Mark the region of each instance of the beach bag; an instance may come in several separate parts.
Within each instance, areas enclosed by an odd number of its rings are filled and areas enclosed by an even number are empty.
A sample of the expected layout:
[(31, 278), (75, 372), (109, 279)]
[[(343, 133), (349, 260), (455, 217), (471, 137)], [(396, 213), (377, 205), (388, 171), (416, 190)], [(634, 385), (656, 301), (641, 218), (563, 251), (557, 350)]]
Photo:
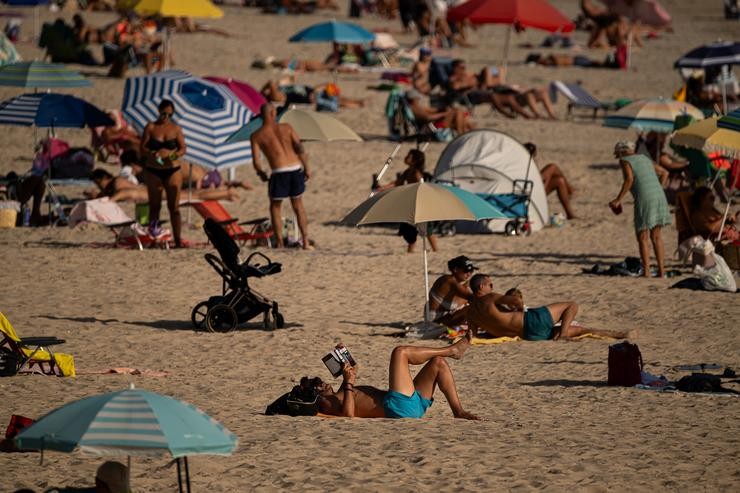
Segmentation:
[(641, 383), (642, 381), (641, 373), (643, 366), (641, 354), (637, 345), (627, 342), (623, 342), (618, 344), (610, 345), (608, 356), (608, 386), (620, 386), (631, 387)]
[(284, 394), (266, 408), (265, 415), (288, 415), (293, 417), (300, 416), (315, 416), (318, 412), (318, 394), (312, 389), (307, 389), (297, 385), (289, 392)]
[(51, 177), (55, 179), (88, 179), (94, 168), (94, 156), (91, 151), (85, 148), (72, 148), (62, 154), (52, 158), (51, 163)]
[(16, 437), (21, 431), (28, 427), (36, 421), (33, 419), (19, 415), (12, 414), (10, 421), (5, 433), (5, 438), (11, 439)]
[(0, 377), (4, 377), (11, 376), (15, 375), (19, 369), (21, 363), (17, 355), (13, 352), (6, 348), (0, 348)]
[(694, 266), (694, 273), (699, 276), (701, 285), (705, 290), (712, 291), (718, 291), (737, 292), (737, 286), (731, 270), (725, 261), (723, 257), (712, 251), (711, 255), (715, 263), (711, 267), (705, 268), (700, 265)]
[(721, 380), (719, 376), (705, 373), (692, 373), (692, 375), (682, 377), (676, 384), (676, 388), (681, 391), (688, 392), (721, 392), (724, 390), (721, 386)]

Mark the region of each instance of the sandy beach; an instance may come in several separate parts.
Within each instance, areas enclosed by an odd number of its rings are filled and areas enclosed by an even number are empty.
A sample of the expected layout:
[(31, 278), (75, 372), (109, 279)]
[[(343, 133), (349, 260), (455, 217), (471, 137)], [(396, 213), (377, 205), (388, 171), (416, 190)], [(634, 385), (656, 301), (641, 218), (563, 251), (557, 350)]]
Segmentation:
[[(190, 457), (192, 490), (218, 492), (259, 491), (737, 491), (740, 484), (740, 398), (659, 392), (606, 386), (608, 340), (521, 342), (471, 347), (462, 360), (450, 362), (464, 407), (485, 419), (479, 422), (455, 420), (441, 393), (423, 420), (293, 418), (263, 416), (264, 408), (307, 374), (331, 379), (320, 358), (341, 340), (360, 364), (358, 383), (387, 388), (388, 356), (396, 344), (423, 344), (390, 336), (421, 319), (424, 300), (421, 253), (408, 254), (394, 229), (341, 227), (336, 223), (367, 196), (372, 178), (392, 150), (383, 110), (388, 93), (365, 89), (378, 82), (378, 73), (339, 75), (343, 95), (368, 98), (363, 109), (344, 109), (335, 116), (366, 138), (366, 142), (305, 143), (314, 172), (304, 198), (316, 251), (274, 250), (264, 252), (284, 267), (281, 274), (253, 281), (254, 288), (279, 302), (288, 327), (274, 331), (261, 330), (259, 320), (229, 334), (196, 332), (189, 323), (192, 306), (220, 292), (221, 280), (202, 258), (211, 248), (137, 251), (99, 247), (114, 237), (102, 226), (0, 229), (0, 308), (22, 336), (54, 335), (67, 341), (62, 350), (73, 355), (79, 373), (123, 367), (167, 372), (165, 377), (81, 374), (75, 378), (24, 376), (0, 379), (0, 427), (14, 414), (37, 418), (68, 401), (124, 388), (130, 384), (190, 402), (216, 418), (240, 438), (234, 455)], [(574, 299), (581, 307), (577, 319), (585, 325), (607, 329), (636, 329), (646, 371), (676, 380), (687, 373), (676, 366), (704, 363), (740, 368), (740, 305), (736, 294), (668, 288), (678, 280), (588, 276), (581, 269), (638, 255), (632, 224), (632, 199), (627, 198), (623, 215), (614, 216), (607, 206), (621, 186), (621, 173), (611, 153), (616, 140), (635, 138), (635, 132), (604, 127), (589, 120), (565, 121), (566, 104), (556, 104), (560, 122), (508, 120), (480, 105), (473, 115), (478, 127), (496, 129), (538, 145), (538, 166), (558, 162), (577, 191), (573, 203), (578, 219), (521, 238), (498, 235), (457, 235), (440, 239), (440, 250), (429, 257), (431, 280), (446, 272), (446, 260), (464, 253), (492, 277), (498, 292), (517, 285), (529, 306)], [(513, 38), (509, 79), (520, 84), (546, 86), (551, 80), (580, 81), (600, 100), (671, 95), (681, 84), (672, 62), (691, 48), (720, 38), (738, 39), (738, 23), (722, 19), (721, 2), (662, 1), (674, 18), (674, 34), (661, 34), (634, 52), (630, 70), (530, 67), (521, 63), (528, 52), (520, 43), (539, 44), (547, 33), (531, 29)], [(305, 26), (334, 17), (346, 20), (346, 10), (295, 16), (265, 15), (232, 3), (212, 25), (233, 34), (227, 39), (204, 33), (174, 36), (175, 66), (199, 76), (214, 75), (243, 79), (257, 88), (280, 73), (249, 68), (255, 58), (324, 58), (330, 47), (320, 44), (288, 44), (287, 37)], [(42, 466), (36, 453), (0, 454), (0, 491), (91, 486), (100, 458), (48, 452)], [(175, 491), (178, 483), (169, 458), (132, 458), (131, 486), (135, 492)], [(2, 126), (0, 174), (30, 168), (34, 135), (28, 127)], [(475, 47), (450, 51), (476, 69), (500, 59), (505, 27), (484, 26), (471, 34)], [(105, 78), (105, 68), (77, 67), (93, 81), (93, 88), (69, 91), (103, 108), (121, 107), (124, 80)], [(269, 215), (267, 193), (250, 166), (241, 166), (236, 173), (256, 186), (224, 207), (241, 220)], [(416, 36), (401, 33), (400, 23), (366, 15), (359, 22), (368, 29), (388, 29), (399, 42), (410, 46)], [(669, 268), (692, 275), (674, 259), (676, 228), (663, 230)], [(62, 130), (60, 136), (75, 145), (89, 145), (88, 130)], [(204, 243), (200, 217), (193, 213), (194, 226), (183, 229), (185, 238)], [(25, 60), (41, 59), (43, 52), (27, 42), (17, 45)], [(578, 2), (559, 0), (551, 2), (571, 18), (578, 13)], [(445, 144), (432, 142), (426, 154), (432, 170)], [(331, 74), (300, 74), (301, 83), (327, 83)], [(112, 14), (87, 14), (86, 18), (96, 26), (113, 19)], [(551, 212), (563, 211), (554, 194), (548, 197)], [(2, 101), (21, 92), (2, 86)], [(585, 50), (586, 55), (602, 60), (607, 51)], [(81, 196), (80, 187), (61, 190), (70, 197)], [(575, 32), (576, 44), (585, 45), (587, 33)], [(42, 9), (42, 21), (57, 16)], [(404, 166), (398, 159), (388, 177)], [(445, 341), (424, 342), (441, 348)]]

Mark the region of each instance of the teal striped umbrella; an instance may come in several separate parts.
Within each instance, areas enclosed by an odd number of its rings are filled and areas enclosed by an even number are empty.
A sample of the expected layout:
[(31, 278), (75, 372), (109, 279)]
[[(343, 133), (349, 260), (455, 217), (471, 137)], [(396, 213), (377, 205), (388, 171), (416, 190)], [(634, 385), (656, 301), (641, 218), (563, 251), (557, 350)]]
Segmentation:
[(692, 116), (697, 120), (703, 119), (704, 115), (699, 109), (688, 103), (658, 98), (656, 99), (644, 99), (633, 102), (623, 107), (616, 112), (606, 117), (603, 126), (627, 129), (633, 128), (639, 131), (654, 131), (662, 133), (669, 133), (673, 131), (674, 123), (677, 116), (687, 114)]
[(61, 64), (33, 61), (29, 62), (17, 62), (0, 67), (0, 86), (8, 86), (28, 88), (69, 88), (88, 87), (92, 85), (90, 81), (78, 72), (69, 68), (65, 65)]
[(720, 118), (717, 122), (717, 127), (732, 130), (740, 133), (740, 108), (734, 110), (726, 115)]
[(102, 455), (159, 455), (168, 453), (178, 460), (178, 482), (182, 491), (180, 458), (184, 458), (187, 491), (190, 491), (189, 471), (187, 461), (187, 455), (206, 454), (229, 455), (236, 449), (238, 439), (229, 430), (193, 405), (156, 393), (135, 389), (131, 389), (88, 397), (69, 403), (47, 414), (17, 436), (15, 440), (18, 448), (28, 450), (52, 450), (70, 453), (77, 448), (84, 452)]

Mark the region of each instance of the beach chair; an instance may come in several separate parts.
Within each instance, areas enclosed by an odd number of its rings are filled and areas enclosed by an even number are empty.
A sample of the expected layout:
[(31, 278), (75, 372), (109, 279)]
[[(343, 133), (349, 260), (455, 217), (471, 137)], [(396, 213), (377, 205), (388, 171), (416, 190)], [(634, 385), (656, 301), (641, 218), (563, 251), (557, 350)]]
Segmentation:
[(408, 101), (400, 88), (392, 90), (387, 101), (385, 113), (388, 121), (389, 138), (394, 141), (400, 141), (412, 139), (417, 139), (424, 140), (424, 136), (440, 142), (450, 142), (454, 136), (452, 130), (448, 128), (437, 128), (431, 123), (422, 126), (417, 121), (414, 114), (409, 105)]
[[(268, 219), (264, 217), (242, 222), (239, 222), (237, 218), (232, 217), (219, 201), (209, 200), (210, 201), (189, 202), (182, 204), (191, 206), (205, 219), (212, 219), (223, 227), (229, 235), (232, 238), (242, 246), (249, 242), (259, 243), (269, 248), (271, 247), (270, 239), (273, 235), (273, 231)], [(241, 228), (248, 225), (247, 229)]]
[(0, 362), (0, 376), (10, 376), (19, 372), (30, 373), (41, 373), (45, 375), (72, 376), (76, 375), (73, 356), (62, 353), (56, 353), (52, 352), (52, 346), (62, 344), (66, 341), (55, 337), (36, 337), (20, 338), (6, 317), (0, 311)]
[(592, 119), (596, 120), (599, 110), (606, 112), (617, 110), (630, 102), (625, 99), (621, 99), (610, 102), (604, 102), (597, 99), (589, 93), (578, 83), (565, 83), (561, 81), (553, 81), (549, 87), (549, 94), (552, 101), (556, 103), (558, 93), (562, 94), (568, 101), (567, 117), (571, 118), (574, 109), (584, 108), (592, 111)]

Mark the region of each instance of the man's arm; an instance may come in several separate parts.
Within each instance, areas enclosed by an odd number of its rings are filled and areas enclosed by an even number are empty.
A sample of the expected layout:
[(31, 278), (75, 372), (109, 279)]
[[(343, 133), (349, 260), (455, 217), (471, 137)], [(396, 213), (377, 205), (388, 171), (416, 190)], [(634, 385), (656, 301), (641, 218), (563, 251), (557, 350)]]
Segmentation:
[(343, 367), (343, 382), (340, 388), (342, 389), (343, 394), (342, 411), (341, 415), (347, 417), (355, 417), (355, 390), (354, 386), (356, 378), (356, 372), (357, 366), (352, 367), (349, 363), (345, 363)]
[(493, 314), (498, 311), (495, 305), (506, 305), (514, 308), (517, 310), (523, 310), (524, 306), (522, 298), (514, 295), (501, 295), (497, 293), (492, 293), (487, 297), (489, 298), (487, 306), (487, 310), (489, 314)]
[(262, 169), (260, 161), (261, 161), (261, 150), (259, 144), (255, 138), (254, 134), (250, 137), (250, 141), (252, 149), (252, 153), (253, 165), (256, 172), (259, 178), (264, 182), (268, 180), (268, 176), (266, 172)]
[(303, 166), (305, 179), (307, 180), (311, 178), (311, 174), (308, 163), (308, 157), (303, 144), (300, 139), (295, 130), (290, 125), (291, 137), (293, 149), (298, 156)]

